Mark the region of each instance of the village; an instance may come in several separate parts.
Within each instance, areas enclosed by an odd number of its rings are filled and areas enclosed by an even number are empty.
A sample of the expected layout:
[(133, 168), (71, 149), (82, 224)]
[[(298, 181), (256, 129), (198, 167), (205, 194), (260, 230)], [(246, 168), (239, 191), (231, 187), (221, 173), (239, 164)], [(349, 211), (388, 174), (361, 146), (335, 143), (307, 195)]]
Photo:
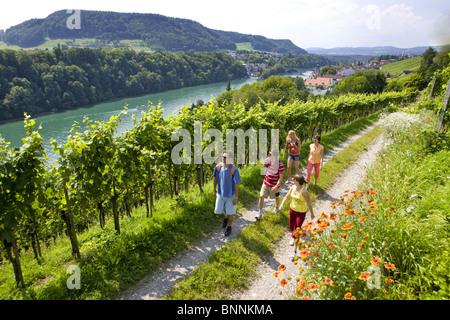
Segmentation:
[[(411, 57), (410, 55), (393, 56), (383, 60), (384, 56), (375, 58), (371, 58), (364, 62), (359, 61), (350, 63), (342, 63), (338, 66), (322, 66), (316, 65), (315, 69), (307, 72), (308, 76), (305, 80), (305, 85), (314, 95), (319, 94), (324, 95), (327, 91), (331, 91), (339, 81), (353, 74), (358, 71), (382, 71), (383, 66)], [(277, 62), (281, 59), (282, 54), (274, 52), (229, 51), (225, 53), (237, 60), (243, 61), (249, 77), (256, 78), (261, 78), (262, 71), (270, 66), (269, 59)], [(400, 77), (414, 72), (415, 71), (405, 70), (397, 77)], [(383, 72), (386, 78), (391, 78), (390, 72)], [(324, 73), (322, 67), (328, 67), (329, 73)]]

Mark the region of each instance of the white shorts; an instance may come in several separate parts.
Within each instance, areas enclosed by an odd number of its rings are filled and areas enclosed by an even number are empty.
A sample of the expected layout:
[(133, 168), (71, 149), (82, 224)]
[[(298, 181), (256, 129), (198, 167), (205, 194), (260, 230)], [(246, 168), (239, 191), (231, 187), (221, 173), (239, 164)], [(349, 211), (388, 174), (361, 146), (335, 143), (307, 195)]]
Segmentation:
[(217, 194), (216, 198), (215, 211), (216, 214), (220, 214), (225, 213), (228, 215), (234, 215), (236, 212), (236, 205), (233, 205), (234, 195), (231, 197), (224, 197), (218, 194)]

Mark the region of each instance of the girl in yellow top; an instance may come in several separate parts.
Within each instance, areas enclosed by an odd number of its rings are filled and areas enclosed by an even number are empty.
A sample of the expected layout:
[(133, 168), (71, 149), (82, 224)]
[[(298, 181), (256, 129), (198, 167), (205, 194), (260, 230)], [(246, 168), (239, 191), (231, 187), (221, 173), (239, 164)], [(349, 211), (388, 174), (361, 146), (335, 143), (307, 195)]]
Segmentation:
[(306, 181), (309, 185), (312, 170), (314, 166), (314, 175), (315, 179), (314, 184), (315, 186), (319, 177), (320, 170), (322, 169), (324, 148), (320, 143), (320, 137), (321, 136), (317, 135), (315, 136), (314, 137), (314, 143), (310, 145), (310, 151), (307, 166), (307, 170)]
[(292, 198), (291, 203), (289, 209), (289, 227), (292, 232), (292, 239), (289, 245), (294, 245), (294, 251), (290, 258), (294, 259), (297, 251), (298, 242), (295, 241), (296, 230), (301, 227), (305, 219), (306, 212), (309, 208), (311, 215), (311, 219), (314, 219), (313, 209), (311, 204), (309, 192), (305, 187), (306, 181), (304, 177), (296, 173), (293, 180), (294, 184), (290, 189), (284, 198), (278, 210), (282, 210), (284, 203), (290, 198)]

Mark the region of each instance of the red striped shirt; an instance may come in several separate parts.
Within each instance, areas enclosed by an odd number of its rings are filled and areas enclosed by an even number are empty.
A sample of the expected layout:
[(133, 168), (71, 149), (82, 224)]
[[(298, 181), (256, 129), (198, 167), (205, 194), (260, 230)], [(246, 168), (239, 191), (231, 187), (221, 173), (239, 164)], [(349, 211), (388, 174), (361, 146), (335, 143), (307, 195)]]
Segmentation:
[(270, 161), (270, 158), (266, 158), (264, 162), (264, 166), (266, 167), (266, 174), (263, 183), (270, 187), (275, 187), (280, 177), (283, 175), (284, 171), (284, 167), (283, 163), (279, 159), (278, 166)]

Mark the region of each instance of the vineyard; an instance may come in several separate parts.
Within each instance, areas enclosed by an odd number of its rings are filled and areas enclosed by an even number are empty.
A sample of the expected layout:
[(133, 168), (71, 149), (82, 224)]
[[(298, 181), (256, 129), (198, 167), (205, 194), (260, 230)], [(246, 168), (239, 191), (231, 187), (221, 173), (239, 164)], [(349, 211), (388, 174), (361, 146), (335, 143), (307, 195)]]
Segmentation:
[[(194, 121), (201, 121), (203, 133), (210, 129), (218, 129), (224, 133), (229, 129), (236, 130), (279, 129), (280, 145), (289, 130), (295, 130), (302, 141), (310, 140), (315, 133), (325, 134), (354, 120), (366, 117), (390, 106), (410, 103), (416, 99), (418, 91), (402, 91), (370, 95), (352, 94), (310, 102), (294, 102), (284, 106), (261, 103), (248, 111), (241, 103), (230, 112), (212, 103), (195, 108), (185, 107), (175, 116), (163, 118), (160, 106), (150, 106), (131, 130), (119, 134), (116, 129), (125, 111), (103, 123), (84, 118), (83, 123), (75, 123), (64, 146), (52, 141), (53, 151), (60, 156), (55, 163), (48, 163), (47, 151), (43, 147), (38, 125), (29, 116), (25, 116), (24, 124), (26, 135), (20, 148), (10, 148), (7, 142), (0, 140), (0, 238), (4, 247), (0, 252), (2, 275), (7, 268), (13, 269), (16, 286), (27, 289), (25, 295), (34, 298), (41, 298), (31, 287), (44, 283), (58, 288), (53, 298), (67, 297), (78, 298), (77, 291), (68, 290), (63, 279), (52, 281), (46, 266), (45, 252), (57, 248), (53, 255), (64, 255), (63, 265), (75, 264), (99, 269), (91, 272), (91, 277), (96, 277), (102, 268), (110, 268), (110, 277), (114, 277), (114, 268), (123, 267), (148, 270), (148, 266), (136, 264), (136, 261), (154, 259), (156, 264), (194, 239), (212, 225), (214, 218), (208, 210), (213, 207), (212, 200), (205, 201), (202, 197), (189, 202), (183, 194), (193, 191), (202, 194), (215, 164), (173, 164), (170, 153), (178, 143), (171, 138), (176, 129), (186, 129), (194, 137)], [(121, 237), (125, 237), (127, 246), (124, 250), (135, 265), (127, 264), (127, 257), (108, 255), (108, 247)], [(23, 271), (22, 257), (31, 255), (34, 262), (26, 261), (43, 270), (30, 278)], [(198, 226), (196, 230), (190, 225), (172, 225), (170, 215), (179, 215), (180, 207), (187, 221), (196, 221)], [(134, 221), (135, 233), (121, 234), (121, 224), (126, 217)], [(144, 220), (150, 220), (161, 212), (166, 212), (168, 217), (146, 229)], [(160, 242), (174, 242), (172, 252), (161, 252)], [(24, 298), (11, 288), (2, 290), (10, 295), (1, 298)], [(11, 281), (1, 275), (0, 286), (11, 286)], [(95, 227), (104, 231), (94, 236), (85, 236)], [(142, 216), (133, 216), (133, 208), (143, 208)], [(69, 257), (60, 251), (63, 247), (70, 251)], [(91, 289), (88, 283), (83, 290), (84, 294)], [(87, 264), (91, 260), (98, 260), (98, 264)], [(247, 154), (245, 168), (250, 167)], [(204, 149), (211, 141), (203, 141)], [(139, 257), (143, 250), (147, 253), (145, 257)], [(95, 298), (97, 293), (91, 293), (90, 298)], [(69, 244), (60, 247), (61, 241)], [(114, 228), (108, 227), (110, 220)]]

